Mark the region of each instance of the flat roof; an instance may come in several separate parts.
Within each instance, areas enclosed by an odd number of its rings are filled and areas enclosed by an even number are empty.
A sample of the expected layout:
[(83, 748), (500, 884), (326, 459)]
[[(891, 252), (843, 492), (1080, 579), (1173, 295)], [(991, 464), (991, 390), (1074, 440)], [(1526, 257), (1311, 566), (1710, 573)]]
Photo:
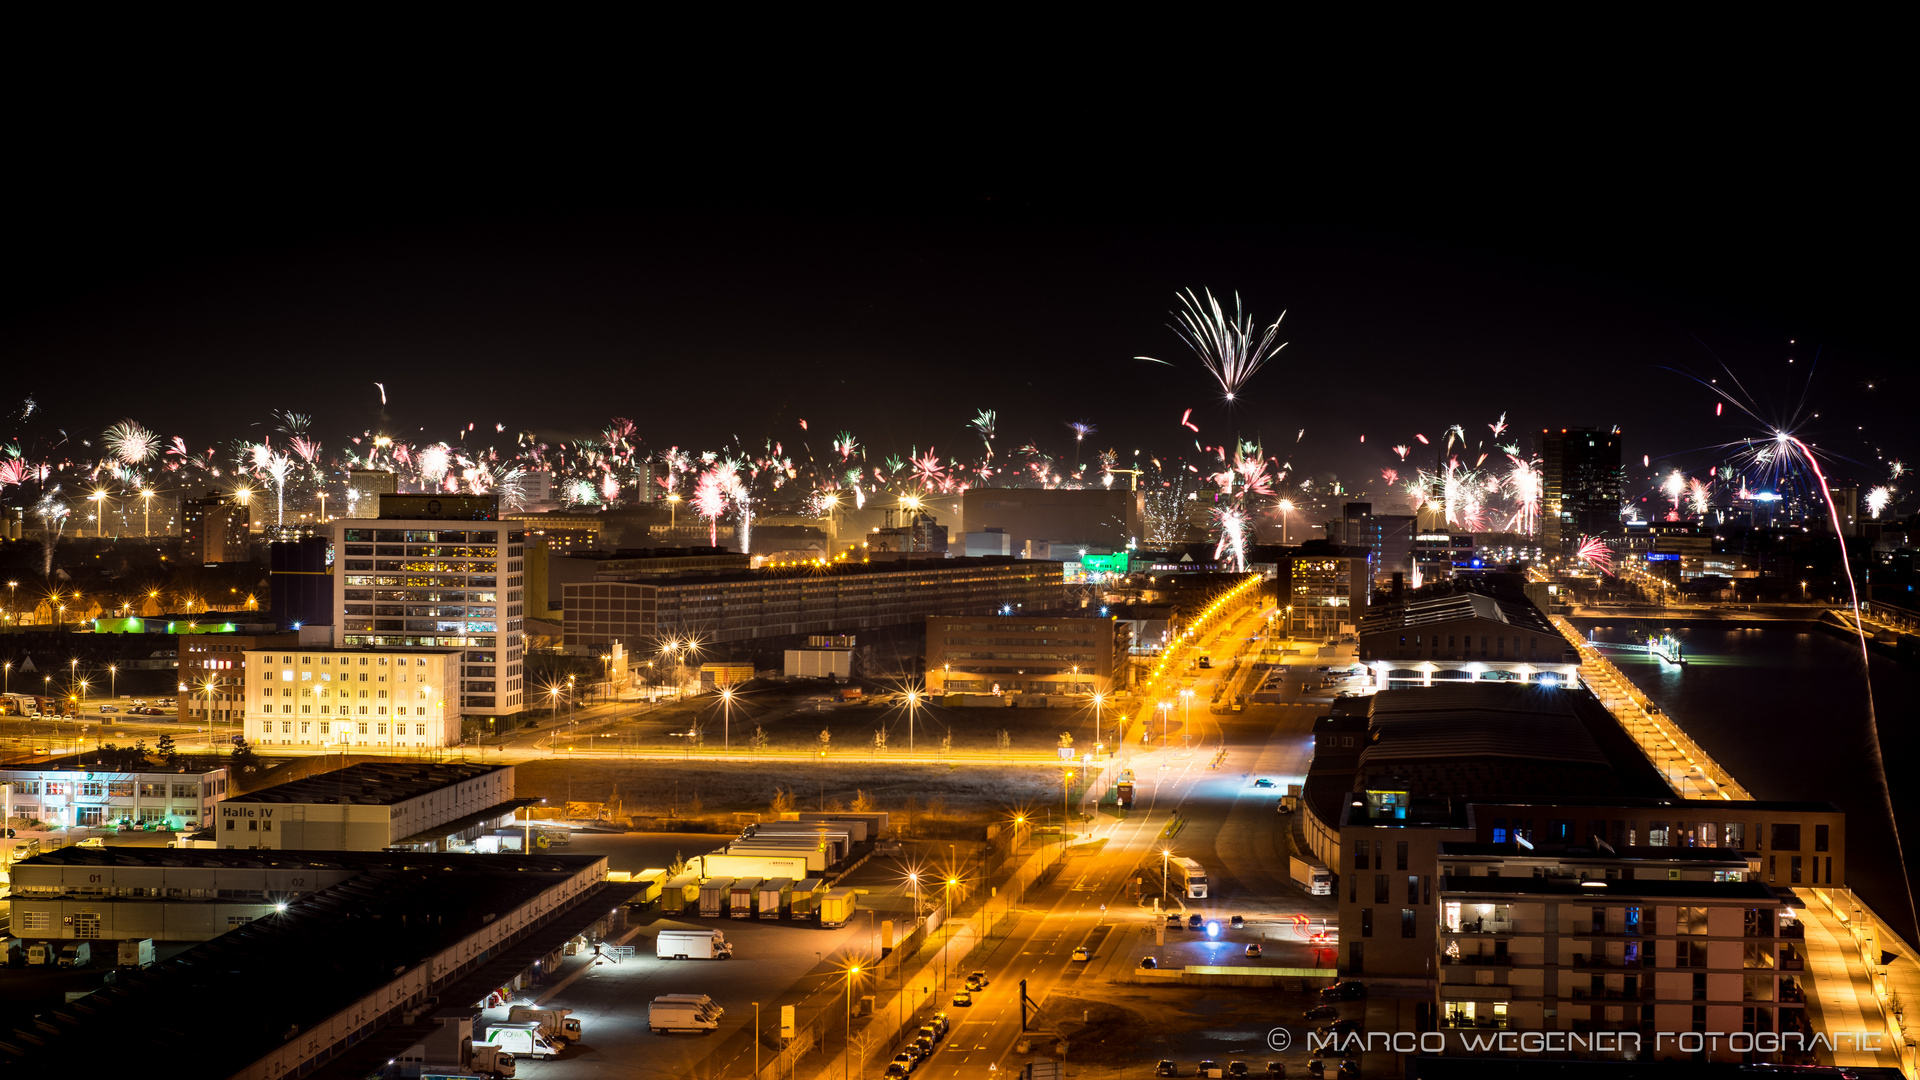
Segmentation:
[(1518, 859), (1712, 863), (1747, 863), (1748, 857), (1738, 849), (1719, 847), (1676, 847), (1622, 846), (1610, 851), (1589, 845), (1536, 845), (1531, 851), (1514, 842), (1494, 843), (1443, 841), (1440, 845), (1440, 857), (1501, 857)]
[(584, 855), (530, 855), (460, 854), (390, 851), (358, 852), (322, 850), (296, 850), (186, 849), (135, 847), (89, 847), (67, 846), (20, 861), (16, 866), (68, 866), (150, 868), (329, 869), (360, 870), (429, 867), (446, 872), (501, 870), (501, 859), (510, 859), (512, 868), (519, 871), (579, 872), (600, 857)]
[(415, 654), (430, 652), (457, 653), (464, 650), (459, 647), (415, 647), (383, 649), (378, 647), (343, 647), (288, 644), (260, 645), (243, 651), (248, 652), (278, 653), (293, 652), (308, 654), (349, 654), (370, 655), (396, 653)]
[[(230, 1076), (366, 996), (491, 922), (602, 860), (592, 856), (455, 856), (389, 852), (390, 863), (291, 902), (287, 911), (256, 919), (148, 969), (121, 972), (116, 981), (85, 997), (32, 1017), (16, 1016), (0, 1034), (0, 1063), (13, 1064), (25, 1075), (112, 1075), (141, 1060), (154, 1075)], [(244, 1008), (219, 1009), (218, 1038), (208, 1038), (198, 1022), (184, 1018), (179, 1004), (229, 1002), (237, 992), (246, 997)], [(311, 853), (335, 860), (340, 853)]]
[(881, 562), (849, 562), (782, 567), (712, 573), (662, 574), (637, 584), (664, 587), (682, 584), (704, 586), (756, 581), (897, 574), (942, 570), (951, 571), (1007, 566), (1027, 566), (1041, 568), (1052, 575), (1047, 579), (1057, 583), (1060, 563), (1052, 560), (989, 556), (948, 558), (930, 555), (922, 559), (903, 558)]
[(512, 766), (457, 763), (392, 762), (361, 762), (348, 767), (229, 798), (229, 803), (334, 804), (390, 805)]

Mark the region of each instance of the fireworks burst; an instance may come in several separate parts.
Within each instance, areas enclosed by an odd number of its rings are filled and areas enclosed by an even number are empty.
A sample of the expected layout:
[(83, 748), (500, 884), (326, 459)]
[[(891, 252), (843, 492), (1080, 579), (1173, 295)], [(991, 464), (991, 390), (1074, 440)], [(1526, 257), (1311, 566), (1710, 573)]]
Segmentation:
[[(1242, 313), (1239, 296), (1235, 293), (1233, 314), (1230, 319), (1210, 290), (1204, 290), (1204, 301), (1189, 289), (1177, 294), (1182, 307), (1172, 313), (1178, 322), (1171, 328), (1186, 342), (1221, 387), (1227, 401), (1234, 401), (1247, 381), (1287, 343), (1274, 343), (1285, 312), (1256, 337), (1253, 317)], [(1169, 362), (1141, 355), (1135, 358), (1165, 364)]]
[(1097, 428), (1092, 423), (1084, 421), (1069, 422), (1065, 425), (1074, 432), (1076, 443), (1083, 442), (1085, 436), (1096, 432)]
[(1613, 572), (1611, 551), (1604, 540), (1588, 536), (1582, 536), (1575, 551), (1575, 558), (1583, 561), (1603, 573), (1611, 576)]
[(1533, 535), (1536, 529), (1538, 510), (1543, 488), (1542, 477), (1538, 462), (1524, 459), (1514, 454), (1508, 454), (1511, 465), (1505, 484), (1516, 504), (1516, 509), (1507, 526), (1508, 530), (1529, 536)]
[(1397, 445), (1391, 448), (1398, 456), (1400, 460), (1404, 461), (1411, 449), (1409, 445)]
[(130, 466), (136, 466), (151, 460), (160, 452), (161, 444), (159, 437), (134, 420), (127, 419), (108, 427), (102, 437), (108, 451), (115, 460)]
[(1246, 518), (1239, 509), (1232, 507), (1223, 507), (1215, 511), (1214, 516), (1220, 530), (1220, 538), (1216, 546), (1215, 557), (1217, 561), (1223, 554), (1230, 556), (1230, 562), (1236, 571), (1244, 572), (1246, 568), (1245, 546)]
[(1885, 508), (1891, 503), (1893, 496), (1893, 490), (1886, 486), (1878, 486), (1869, 491), (1866, 497), (1866, 504), (1873, 518), (1878, 519)]

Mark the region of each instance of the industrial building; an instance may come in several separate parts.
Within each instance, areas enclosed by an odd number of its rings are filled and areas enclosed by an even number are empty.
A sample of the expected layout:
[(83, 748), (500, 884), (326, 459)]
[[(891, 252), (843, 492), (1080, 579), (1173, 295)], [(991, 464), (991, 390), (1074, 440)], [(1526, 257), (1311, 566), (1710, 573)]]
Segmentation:
[(964, 617), (944, 615), (927, 618), (925, 684), (931, 692), (949, 693), (978, 692), (1078, 694), (1107, 693), (1124, 688), (1130, 625), (1113, 617), (1092, 619), (1003, 615)]
[(1403, 604), (1375, 609), (1361, 622), (1359, 660), (1373, 669), (1379, 688), (1484, 681), (1549, 682), (1566, 688), (1579, 685), (1579, 655), (1534, 603), (1464, 578), (1458, 586), (1429, 587)]
[[(578, 935), (600, 938), (616, 932), (622, 904), (643, 886), (609, 882), (605, 858), (587, 856), (435, 856), (429, 861), (395, 853), (383, 865), (370, 858), (356, 875), (308, 893), (291, 881), (302, 875), (277, 858), (255, 880), (235, 884), (248, 894), (287, 885), (289, 895), (269, 911), (151, 968), (119, 972), (114, 982), (78, 1000), (28, 1017), (19, 1013), (0, 1030), (0, 1067), (20, 1076), (106, 1076), (125, 1072), (133, 1061), (143, 1076), (248, 1079), (366, 1077), (434, 1033), (437, 1009), (478, 1007), (500, 986), (518, 986), (541, 963), (557, 960), (562, 945)], [(164, 888), (210, 853), (156, 852)], [(210, 860), (181, 887), (202, 887), (239, 867)], [(314, 861), (315, 880), (331, 877), (353, 863), (327, 852)], [(245, 1002), (217, 1009), (217, 1024), (182, 1021), (182, 1009), (204, 1014), (211, 1003), (232, 1002), (238, 992)], [(140, 857), (111, 849), (114, 876), (141, 872)]]
[(462, 650), (457, 686), (445, 685), (446, 698), (467, 715), (508, 716), (524, 711), (524, 526), (495, 520), (494, 497), (383, 495), (379, 519), (343, 519), (332, 523), (335, 546), (333, 645), (343, 648)]
[(200, 771), (159, 770), (121, 771), (80, 764), (0, 769), (0, 798), (4, 799), (7, 822), (18, 829), (36, 821), (48, 828), (99, 827), (115, 823), (164, 826), (174, 830), (202, 828), (212, 821), (214, 807), (227, 796), (228, 772), (224, 767)]
[(914, 624), (930, 615), (1044, 611), (1060, 606), (1065, 592), (1057, 563), (988, 558), (848, 562), (715, 573), (669, 574), (627, 582), (598, 582), (568, 587), (567, 641), (576, 648), (597, 648), (619, 639), (635, 652), (649, 651), (652, 641), (684, 635), (708, 644), (844, 632)]
[(296, 645), (273, 644), (243, 652), (244, 733), (259, 746), (322, 746), (362, 752), (416, 751), (453, 745), (461, 742), (461, 707), (449, 688), (458, 681), (462, 650), (455, 648), (393, 650), (316, 648)]
[(219, 849), (371, 851), (397, 847), (442, 852), (505, 825), (515, 811), (535, 800), (514, 798), (514, 769), (510, 766), (412, 762), (363, 762), (338, 770), (296, 780), (227, 800), (219, 806), (214, 835)]

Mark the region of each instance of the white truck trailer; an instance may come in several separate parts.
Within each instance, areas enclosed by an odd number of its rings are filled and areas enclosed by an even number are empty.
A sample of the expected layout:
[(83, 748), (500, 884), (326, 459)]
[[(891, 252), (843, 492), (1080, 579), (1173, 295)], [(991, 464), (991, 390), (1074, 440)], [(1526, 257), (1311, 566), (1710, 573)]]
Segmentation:
[(725, 940), (723, 932), (716, 930), (686, 930), (662, 929), (656, 937), (656, 957), (660, 959), (730, 959), (732, 955), (731, 945)]
[(657, 1034), (676, 1032), (696, 1032), (704, 1035), (716, 1029), (723, 1011), (704, 995), (664, 995), (653, 1000), (649, 1005), (648, 1016), (650, 1029)]

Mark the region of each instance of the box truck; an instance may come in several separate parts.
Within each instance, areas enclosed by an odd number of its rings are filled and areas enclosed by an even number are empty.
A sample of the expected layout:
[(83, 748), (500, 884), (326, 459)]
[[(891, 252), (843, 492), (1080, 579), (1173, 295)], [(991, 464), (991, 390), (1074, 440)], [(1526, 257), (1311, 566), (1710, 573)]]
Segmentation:
[(819, 921), (822, 928), (834, 928), (842, 926), (851, 920), (855, 906), (856, 894), (851, 888), (830, 889), (820, 897), (819, 909), (820, 913)]
[(685, 930), (663, 929), (656, 936), (656, 957), (662, 959), (730, 959), (732, 955), (731, 945), (726, 941), (722, 932), (717, 930)]
[(790, 905), (790, 898), (793, 887), (792, 879), (784, 877), (778, 877), (763, 881), (760, 887), (757, 908), (758, 919), (781, 919)]
[(59, 949), (57, 964), (61, 967), (84, 967), (91, 963), (91, 947), (88, 941), (79, 941), (66, 943)]
[(696, 1032), (705, 1034), (717, 1028), (722, 1010), (708, 999), (702, 1001), (703, 995), (664, 995), (653, 1000), (649, 1005), (648, 1013), (649, 1027), (656, 1034), (672, 1032)]
[(1297, 855), (1290, 856), (1291, 877), (1311, 895), (1330, 895), (1332, 891), (1332, 875), (1328, 868), (1316, 859)]
[(732, 918), (752, 918), (761, 883), (760, 878), (736, 878), (729, 890), (729, 913)]
[(540, 1024), (541, 1034), (556, 1045), (564, 1045), (566, 1041), (580, 1042), (582, 1026), (580, 1021), (571, 1016), (572, 1009), (516, 1005), (509, 1009), (508, 1018), (510, 1022), (532, 1021)]
[(488, 1025), (486, 1042), (501, 1049), (517, 1058), (542, 1058), (555, 1056), (560, 1049), (540, 1032), (541, 1025), (537, 1022), (510, 1022), (492, 1023)]
[(817, 897), (825, 888), (824, 879), (809, 877), (795, 881), (790, 897), (790, 917), (797, 920), (812, 920), (817, 918)]
[(123, 940), (118, 943), (117, 966), (143, 968), (151, 966), (155, 961), (154, 946), (151, 938), (132, 940)]
[(661, 893), (661, 912), (671, 915), (683, 913), (697, 904), (699, 885), (698, 875), (684, 874), (669, 879)]

